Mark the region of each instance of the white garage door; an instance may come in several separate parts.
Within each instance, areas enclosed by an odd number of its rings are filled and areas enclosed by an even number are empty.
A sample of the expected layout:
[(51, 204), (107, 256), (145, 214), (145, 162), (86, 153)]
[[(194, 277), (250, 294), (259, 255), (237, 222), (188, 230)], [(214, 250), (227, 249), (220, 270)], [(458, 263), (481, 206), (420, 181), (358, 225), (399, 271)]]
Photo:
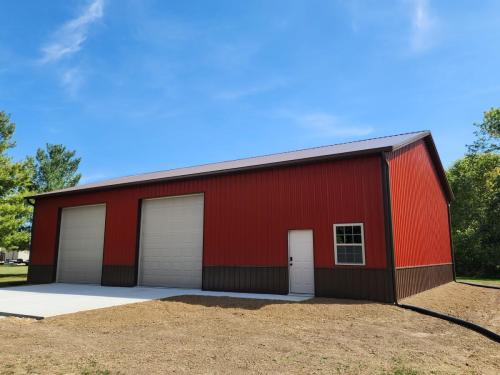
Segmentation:
[(57, 281), (69, 283), (94, 283), (99, 284), (101, 281), (105, 218), (105, 205), (93, 205), (68, 208), (62, 210), (60, 229), (59, 247), (57, 273)]
[(201, 288), (202, 282), (203, 223), (203, 211), (204, 199), (203, 195), (191, 195), (156, 199), (144, 200), (142, 207), (141, 244), (140, 252), (139, 284), (143, 285), (190, 288)]

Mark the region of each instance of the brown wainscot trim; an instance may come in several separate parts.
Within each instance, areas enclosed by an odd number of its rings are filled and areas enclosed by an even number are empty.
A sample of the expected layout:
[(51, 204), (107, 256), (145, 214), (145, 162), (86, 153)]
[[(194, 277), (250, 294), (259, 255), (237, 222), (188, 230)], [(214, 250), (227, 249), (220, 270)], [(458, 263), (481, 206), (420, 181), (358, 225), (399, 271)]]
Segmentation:
[(288, 267), (250, 266), (203, 266), (203, 290), (224, 291), (259, 293), (284, 294), (288, 294)]
[(45, 265), (29, 264), (28, 271), (27, 282), (31, 284), (40, 284), (51, 283), (55, 281), (54, 277), (55, 271), (54, 272), (55, 267), (52, 265)]
[(135, 265), (103, 265), (102, 272), (101, 285), (106, 286), (117, 286), (130, 287), (136, 285), (135, 277), (136, 269)]
[(453, 281), (453, 264), (449, 263), (450, 264), (442, 264), (423, 266), (396, 268), (396, 280), (397, 298), (402, 299), (449, 282)]
[(385, 269), (349, 268), (315, 268), (315, 294), (319, 297), (328, 297), (367, 300), (382, 302), (394, 302), (392, 287), (392, 275), (391, 270)]

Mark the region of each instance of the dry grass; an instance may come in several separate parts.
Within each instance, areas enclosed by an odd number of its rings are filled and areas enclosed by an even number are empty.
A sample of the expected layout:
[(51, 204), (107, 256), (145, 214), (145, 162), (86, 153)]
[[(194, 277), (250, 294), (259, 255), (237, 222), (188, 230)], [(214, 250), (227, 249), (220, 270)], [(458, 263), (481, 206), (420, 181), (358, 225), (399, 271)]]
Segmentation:
[(500, 290), (467, 285), (458, 283), (448, 283), (448, 284), (432, 289), (406, 299), (401, 302), (426, 308), (440, 312), (473, 322), (481, 325), (500, 334)]
[[(441, 373), (500, 374), (500, 354), (499, 345), (467, 329), (390, 305), (327, 299), (316, 299), (301, 303), (286, 303), (236, 299), (190, 296), (161, 301), (153, 301), (68, 315), (37, 321), (9, 318), (0, 320), (0, 373), (10, 374), (33, 373), (113, 374), (202, 373), (312, 373), (394, 374)], [(484, 306), (491, 309), (498, 306)]]

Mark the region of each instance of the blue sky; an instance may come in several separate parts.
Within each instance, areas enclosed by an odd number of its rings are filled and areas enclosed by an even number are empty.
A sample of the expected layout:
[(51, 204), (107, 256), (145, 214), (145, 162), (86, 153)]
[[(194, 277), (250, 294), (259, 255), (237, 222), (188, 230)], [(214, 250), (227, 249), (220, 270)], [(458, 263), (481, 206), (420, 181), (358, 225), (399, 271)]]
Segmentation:
[(7, 111), (17, 124), (15, 158), (22, 158), (46, 143), (62, 143), (82, 156), (83, 182), (136, 173), (166, 169), (425, 129), (432, 131), (445, 167), (461, 156), (472, 137), (472, 123), (481, 120), (483, 111), (500, 103), (500, 1), (412, 0), (390, 1), (278, 1), (169, 1), (95, 0), (21, 1), (0, 1), (0, 109)]

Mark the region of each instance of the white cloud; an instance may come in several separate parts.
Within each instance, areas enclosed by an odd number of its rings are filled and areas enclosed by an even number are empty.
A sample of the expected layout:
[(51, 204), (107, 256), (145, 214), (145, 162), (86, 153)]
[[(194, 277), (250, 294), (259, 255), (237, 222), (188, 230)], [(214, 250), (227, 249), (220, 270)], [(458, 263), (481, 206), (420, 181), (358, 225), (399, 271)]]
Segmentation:
[(76, 53), (81, 49), (83, 44), (87, 40), (90, 25), (103, 17), (104, 12), (103, 8), (104, 0), (93, 0), (82, 12), (79, 16), (63, 24), (55, 33), (49, 43), (42, 47), (42, 54), (41, 63), (48, 63), (57, 61), (66, 56)]
[(298, 125), (298, 126), (307, 131), (308, 135), (315, 138), (347, 137), (366, 136), (374, 131), (373, 127), (353, 124), (352, 123), (330, 113), (324, 112), (295, 113), (288, 111), (279, 111), (277, 116), (289, 119)]
[(431, 14), (427, 0), (412, 0), (412, 22), (411, 45), (412, 52), (418, 53), (423, 52), (431, 48), (435, 41), (435, 30), (437, 21), (436, 17)]

